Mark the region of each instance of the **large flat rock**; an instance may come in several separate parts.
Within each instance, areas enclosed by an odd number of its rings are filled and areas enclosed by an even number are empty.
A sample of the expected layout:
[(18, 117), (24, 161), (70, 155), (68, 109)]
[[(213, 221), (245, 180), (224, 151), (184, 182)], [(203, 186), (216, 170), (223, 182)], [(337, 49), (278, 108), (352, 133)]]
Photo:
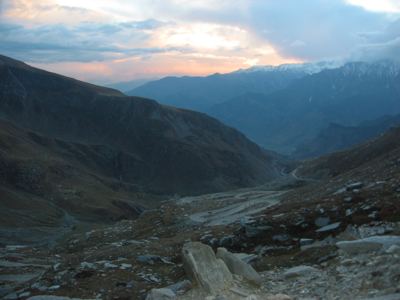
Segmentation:
[(233, 281), (233, 277), (225, 263), (221, 259), (217, 259), (212, 248), (199, 242), (190, 242), (185, 244), (182, 250), (184, 267), (187, 274), (192, 280), (193, 282), (197, 284), (208, 293), (212, 294), (216, 294), (221, 291), (230, 287)]
[(400, 245), (400, 236), (373, 236), (367, 238), (350, 241), (343, 241), (336, 243), (336, 246), (348, 254), (353, 254), (364, 253), (374, 251), (385, 250), (394, 245)]
[(241, 276), (245, 279), (255, 284), (260, 285), (262, 280), (261, 276), (255, 271), (253, 267), (242, 260), (234, 254), (230, 252), (224, 248), (218, 248), (216, 256), (224, 261), (231, 273)]

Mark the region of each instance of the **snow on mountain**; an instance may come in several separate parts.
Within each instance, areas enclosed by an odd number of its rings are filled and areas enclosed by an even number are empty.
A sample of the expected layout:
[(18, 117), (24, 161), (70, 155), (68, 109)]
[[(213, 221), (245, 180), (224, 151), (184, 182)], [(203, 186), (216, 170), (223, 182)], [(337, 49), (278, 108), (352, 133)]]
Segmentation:
[(347, 76), (358, 75), (359, 77), (363, 76), (370, 75), (378, 77), (395, 77), (400, 75), (400, 63), (398, 62), (387, 60), (378, 61), (369, 63), (365, 62), (351, 62), (344, 65), (342, 69), (343, 75)]
[(289, 71), (302, 73), (310, 75), (313, 74), (318, 73), (326, 69), (335, 69), (341, 67), (345, 63), (338, 61), (320, 61), (322, 62), (310, 63), (288, 64), (284, 64), (277, 66), (265, 65), (267, 66), (254, 66), (247, 69), (240, 69), (234, 73), (241, 73), (264, 72), (273, 72), (277, 71), (280, 72), (284, 71), (291, 72)]

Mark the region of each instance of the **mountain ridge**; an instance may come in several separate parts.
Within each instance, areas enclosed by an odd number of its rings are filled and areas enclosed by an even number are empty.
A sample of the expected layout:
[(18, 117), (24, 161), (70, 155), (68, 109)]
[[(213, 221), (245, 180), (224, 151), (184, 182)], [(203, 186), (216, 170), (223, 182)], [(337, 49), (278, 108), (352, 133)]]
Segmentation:
[[(0, 174), (0, 191), (7, 200), (3, 203), (18, 203), (19, 210), (2, 209), (0, 213), (0, 222), (4, 228), (12, 228), (3, 232), (8, 237), (16, 235), (25, 239), (31, 235), (35, 237), (58, 228), (64, 217), (68, 220), (104, 222), (124, 218), (135, 218), (143, 209), (152, 207), (161, 199), (165, 200), (174, 195), (194, 195), (209, 192), (227, 190), (257, 185), (280, 176), (281, 164), (278, 157), (269, 153), (250, 141), (241, 133), (204, 114), (162, 105), (153, 100), (125, 96), (117, 91), (93, 85), (30, 67), (22, 63), (0, 57), (0, 148), (0, 162), (4, 167), (4, 172)], [(16, 216), (20, 216), (32, 228), (40, 227), (34, 233), (13, 229)], [(31, 206), (29, 198), (42, 210), (28, 210)], [(41, 229), (46, 212), (49, 214), (49, 223)]]

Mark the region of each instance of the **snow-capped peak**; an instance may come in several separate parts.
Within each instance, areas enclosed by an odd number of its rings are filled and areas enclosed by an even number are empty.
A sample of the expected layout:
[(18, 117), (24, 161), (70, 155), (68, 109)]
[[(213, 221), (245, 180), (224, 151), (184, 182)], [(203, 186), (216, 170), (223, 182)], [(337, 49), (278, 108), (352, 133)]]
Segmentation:
[(243, 73), (264, 72), (285, 71), (289, 71), (298, 72), (311, 75), (312, 74), (318, 73), (326, 69), (335, 69), (343, 66), (343, 62), (335, 61), (320, 61), (322, 62), (310, 63), (283, 64), (278, 66), (273, 66), (269, 65), (265, 66), (254, 66), (247, 69), (240, 69), (234, 73)]

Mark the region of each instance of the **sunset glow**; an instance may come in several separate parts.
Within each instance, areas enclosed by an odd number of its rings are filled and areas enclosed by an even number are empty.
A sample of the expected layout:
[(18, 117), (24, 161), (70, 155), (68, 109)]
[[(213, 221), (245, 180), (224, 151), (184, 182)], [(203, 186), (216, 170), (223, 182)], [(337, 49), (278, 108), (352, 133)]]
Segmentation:
[(149, 1), (108, 0), (88, 1), (66, 0), (5, 0), (0, 3), (0, 52), (28, 62), (39, 67), (82, 79), (101, 83), (128, 80), (144, 77), (172, 75), (203, 75), (218, 72), (228, 72), (254, 65), (267, 65), (338, 58), (349, 52), (356, 55), (367, 46), (383, 39), (371, 38), (377, 31), (382, 33), (391, 26), (397, 26), (400, 7), (398, 1), (335, 0), (330, 2), (319, 0), (304, 1), (304, 11), (293, 12), (289, 9), (293, 1), (266, 1), (244, 0), (230, 1), (189, 1), (185, 0)]

